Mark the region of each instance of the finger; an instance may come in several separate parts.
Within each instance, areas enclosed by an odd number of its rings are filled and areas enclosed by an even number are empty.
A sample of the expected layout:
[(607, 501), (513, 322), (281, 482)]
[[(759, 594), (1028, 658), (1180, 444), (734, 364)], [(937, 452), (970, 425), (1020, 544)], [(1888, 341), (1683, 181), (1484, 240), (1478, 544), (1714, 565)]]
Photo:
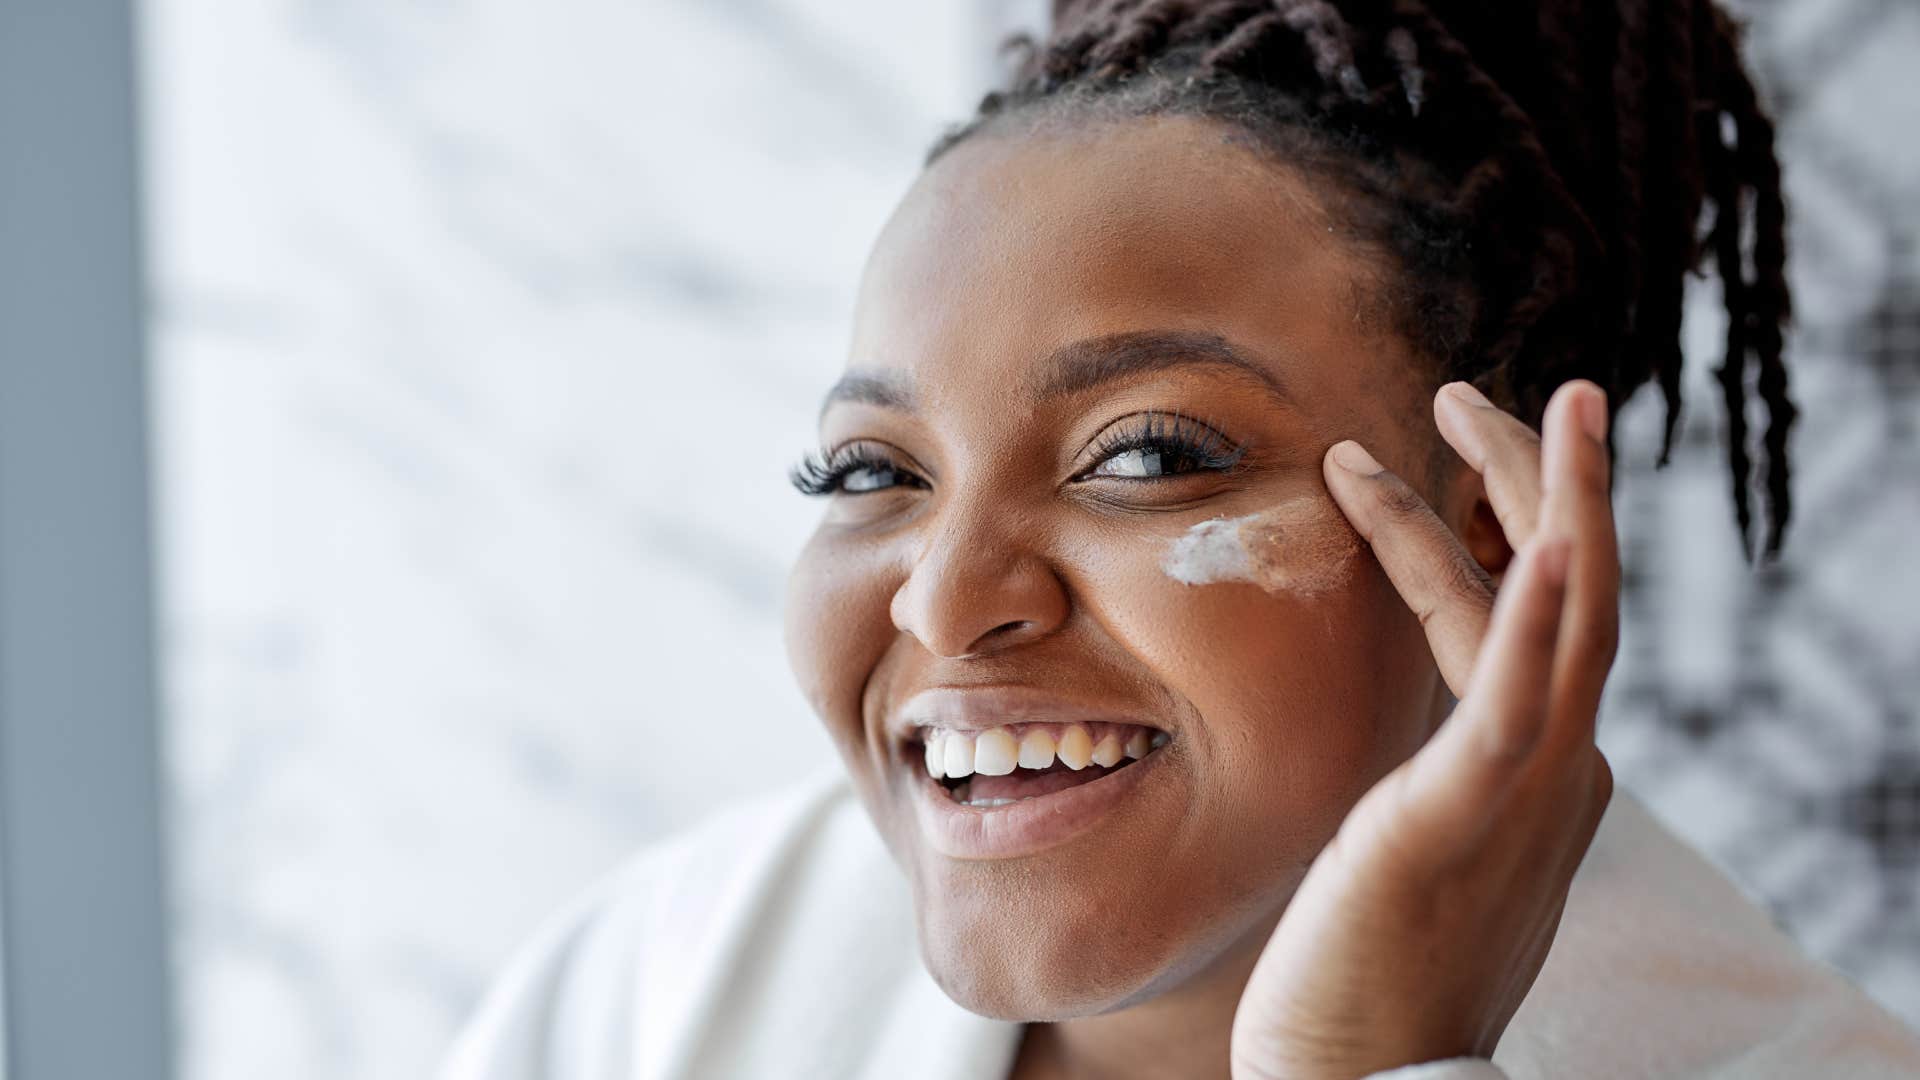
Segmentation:
[(1460, 843), (1470, 842), (1499, 814), (1509, 792), (1514, 789), (1545, 725), (1553, 666), (1564, 605), (1569, 546), (1565, 538), (1538, 538), (1517, 556), (1506, 586), (1501, 590), (1481, 652), (1485, 661), (1475, 669), (1468, 696), (1415, 758), (1408, 780), (1408, 798), (1427, 813), (1432, 824)]
[(1474, 666), (1493, 601), (1494, 586), (1490, 577), (1419, 494), (1392, 472), (1385, 469), (1359, 444), (1348, 439), (1330, 448), (1322, 468), (1331, 494), (1358, 532), (1366, 539), (1392, 584), (1421, 622), (1443, 678), (1456, 698), (1462, 695)]
[(1569, 567), (1568, 610), (1554, 683), (1555, 715), (1565, 717), (1571, 743), (1590, 744), (1601, 693), (1618, 649), (1620, 569), (1617, 537), (1611, 503), (1610, 469), (1606, 447), (1607, 409), (1605, 393), (1595, 384), (1581, 378), (1562, 385), (1550, 399), (1543, 422), (1543, 481), (1542, 528), (1572, 538), (1574, 544)]
[(1480, 474), (1491, 505), (1512, 549), (1519, 550), (1537, 531), (1542, 498), (1539, 436), (1522, 421), (1496, 406), (1468, 382), (1454, 382), (1443, 386), (1435, 398), (1435, 419), (1441, 433), (1466, 462)]
[(1564, 612), (1571, 544), (1564, 537), (1540, 536), (1524, 550), (1525, 574), (1521, 581), (1501, 591), (1482, 649), (1484, 662), (1477, 666), (1468, 691), (1473, 700), (1474, 738), (1480, 758), (1496, 768), (1523, 760), (1536, 745), (1550, 708), (1550, 691)]

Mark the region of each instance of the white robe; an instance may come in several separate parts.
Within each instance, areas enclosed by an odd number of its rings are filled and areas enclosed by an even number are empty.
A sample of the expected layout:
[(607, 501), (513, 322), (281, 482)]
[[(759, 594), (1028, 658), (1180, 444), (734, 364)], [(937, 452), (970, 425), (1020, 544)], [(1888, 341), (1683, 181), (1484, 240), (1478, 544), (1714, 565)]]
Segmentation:
[[(972, 1015), (944, 996), (918, 958), (909, 887), (838, 767), (735, 807), (645, 850), (545, 925), (509, 963), (446, 1056), (439, 1080), (641, 1080), (797, 1078), (1004, 1080), (1017, 1050), (1023, 1025)], [(1574, 880), (1554, 948), (1491, 1058), (1437, 1061), (1376, 1073), (1373, 1080), (1713, 1078), (1920, 1078), (1920, 1039), (1838, 973), (1803, 953), (1742, 890), (1656, 821), (1639, 800), (1620, 787)]]

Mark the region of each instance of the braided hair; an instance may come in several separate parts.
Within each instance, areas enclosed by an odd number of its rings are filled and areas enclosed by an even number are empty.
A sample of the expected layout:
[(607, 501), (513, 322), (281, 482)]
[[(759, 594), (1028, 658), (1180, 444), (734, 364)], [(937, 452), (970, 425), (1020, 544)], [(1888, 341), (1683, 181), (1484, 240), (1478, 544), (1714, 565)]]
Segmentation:
[(1615, 409), (1643, 382), (1657, 379), (1667, 406), (1659, 465), (1669, 461), (1681, 404), (1681, 316), (1685, 279), (1712, 252), (1728, 314), (1724, 358), (1716, 373), (1726, 406), (1733, 503), (1743, 552), (1753, 560), (1747, 420), (1748, 370), (1768, 413), (1764, 436), (1768, 556), (1777, 556), (1791, 510), (1787, 434), (1796, 417), (1781, 353), (1791, 305), (1785, 276), (1784, 209), (1772, 128), (1741, 61), (1740, 26), (1710, 0), (1566, 0), (1505, 4), (1468, 0), (1056, 0), (1046, 40), (1016, 33), (1005, 46), (1022, 54), (1007, 85), (984, 95), (973, 118), (944, 132), (927, 153), (927, 164), (981, 129), (1060, 119), (1193, 115), (1230, 123), (1278, 161), (1332, 181), (1353, 237), (1390, 253), (1397, 267), (1385, 305), (1392, 326), (1436, 365), (1443, 379), (1466, 379), (1537, 428), (1553, 388), (1575, 376), (1599, 383)]

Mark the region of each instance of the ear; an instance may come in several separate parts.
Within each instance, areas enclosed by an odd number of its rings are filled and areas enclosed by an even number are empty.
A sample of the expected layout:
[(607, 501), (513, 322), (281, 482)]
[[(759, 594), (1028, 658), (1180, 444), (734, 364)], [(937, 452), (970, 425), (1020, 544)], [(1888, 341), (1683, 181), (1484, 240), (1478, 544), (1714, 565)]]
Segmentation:
[(1515, 555), (1487, 495), (1482, 476), (1456, 455), (1448, 453), (1444, 516), (1470, 554), (1498, 584)]

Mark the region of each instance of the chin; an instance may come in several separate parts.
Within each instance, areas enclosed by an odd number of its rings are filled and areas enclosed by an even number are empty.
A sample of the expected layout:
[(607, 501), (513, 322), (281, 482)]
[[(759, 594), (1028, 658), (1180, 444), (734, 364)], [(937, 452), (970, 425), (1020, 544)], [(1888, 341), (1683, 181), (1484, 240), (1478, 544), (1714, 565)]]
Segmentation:
[(947, 996), (970, 1012), (994, 1019), (1022, 1022), (1056, 1022), (1113, 1011), (1151, 995), (1140, 992), (1144, 981), (1131, 973), (1091, 972), (1083, 964), (1068, 968), (1008, 958), (986, 960), (974, 955), (961, 957), (941, 948), (923, 950), (931, 977)]
[[(922, 900), (918, 921), (921, 955), (934, 982), (955, 1002), (974, 1014), (1007, 1021), (1054, 1022), (1115, 1011), (1153, 997), (1178, 984), (1191, 964), (1183, 964), (1166, 935), (1111, 929), (1111, 920), (1064, 920), (1056, 913), (1052, 922), (1040, 923), (1025, 915), (994, 914), (969, 917), (944, 905), (930, 910)], [(1033, 905), (1044, 912), (1050, 905)]]

